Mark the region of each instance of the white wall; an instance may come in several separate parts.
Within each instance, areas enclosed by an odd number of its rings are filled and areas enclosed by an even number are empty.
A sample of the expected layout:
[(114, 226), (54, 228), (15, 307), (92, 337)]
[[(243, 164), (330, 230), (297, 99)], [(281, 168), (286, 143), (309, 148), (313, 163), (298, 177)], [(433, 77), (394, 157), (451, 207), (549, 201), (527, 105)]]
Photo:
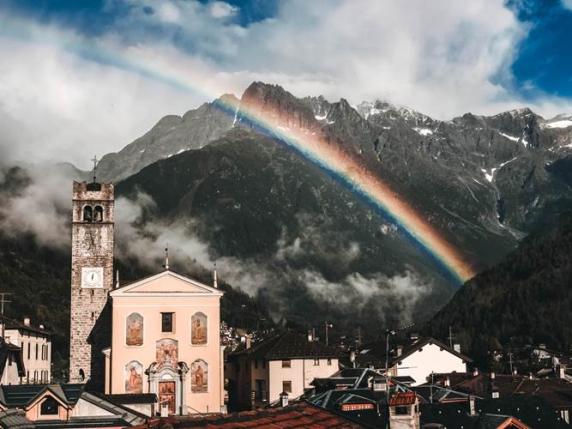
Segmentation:
[(459, 372), (466, 372), (467, 368), (462, 359), (456, 356), (434, 344), (427, 344), (411, 355), (407, 357), (396, 366), (396, 376), (410, 376), (415, 379), (415, 385), (425, 384), (428, 378), (432, 372), (438, 373)]
[(329, 377), (339, 370), (338, 359), (331, 359), (331, 363), (329, 366), (326, 359), (319, 359), (319, 365), (314, 365), (314, 359), (292, 359), (290, 368), (282, 368), (282, 360), (268, 361), (269, 377), (269, 402), (277, 401), (282, 390), (282, 381), (292, 381), (292, 393), (288, 395), (290, 399), (298, 397), (304, 393), (304, 388), (311, 388), (310, 383), (316, 378), (324, 378)]
[[(29, 380), (27, 376), (22, 378), (22, 383), (50, 383), (51, 379), (51, 359), (52, 347), (51, 342), (48, 337), (42, 335), (16, 329), (6, 329), (5, 336), (7, 341), (22, 348), (22, 353), (25, 369), (29, 376)], [(43, 347), (47, 350), (47, 354), (42, 354)], [(38, 348), (38, 354), (36, 360), (36, 345)], [(28, 356), (28, 347), (30, 351)], [(36, 373), (36, 379), (33, 378)]]

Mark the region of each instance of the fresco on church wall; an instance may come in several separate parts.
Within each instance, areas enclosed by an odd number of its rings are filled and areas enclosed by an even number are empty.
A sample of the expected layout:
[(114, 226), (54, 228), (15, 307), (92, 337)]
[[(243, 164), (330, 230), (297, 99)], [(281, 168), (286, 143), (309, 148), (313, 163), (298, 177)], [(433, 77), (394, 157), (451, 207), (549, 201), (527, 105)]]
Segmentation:
[(207, 344), (207, 317), (203, 312), (198, 312), (193, 315), (191, 321), (191, 343), (194, 345), (203, 345)]
[(126, 345), (131, 346), (139, 346), (143, 345), (143, 318), (140, 314), (136, 313), (131, 313), (128, 317), (126, 321)]
[(178, 363), (178, 341), (171, 339), (163, 339), (156, 342), (156, 354), (157, 370), (165, 366), (176, 368)]
[(201, 359), (196, 359), (191, 365), (191, 391), (195, 393), (208, 392), (208, 365), (205, 361)]
[(142, 364), (136, 361), (131, 361), (126, 365), (125, 370), (125, 393), (131, 393), (129, 394), (139, 393), (143, 393), (143, 368)]

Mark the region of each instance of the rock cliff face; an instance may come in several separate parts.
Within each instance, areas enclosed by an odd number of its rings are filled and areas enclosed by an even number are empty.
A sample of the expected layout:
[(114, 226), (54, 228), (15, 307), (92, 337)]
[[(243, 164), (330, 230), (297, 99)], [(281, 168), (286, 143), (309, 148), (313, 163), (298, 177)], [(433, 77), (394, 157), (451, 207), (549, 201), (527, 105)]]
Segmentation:
[[(524, 108), (488, 117), (469, 114), (447, 121), (436, 120), (418, 112), (383, 101), (365, 102), (355, 107), (343, 99), (332, 103), (322, 97), (297, 98), (278, 86), (258, 82), (251, 85), (239, 100), (216, 101), (180, 117), (165, 117), (151, 131), (118, 153), (104, 157), (100, 167), (112, 180), (129, 176), (117, 189), (126, 196), (142, 190), (154, 199), (158, 208), (146, 218), (191, 223), (191, 219), (200, 219), (194, 232), (210, 245), (214, 257), (228, 257), (255, 262), (261, 271), (282, 274), (255, 288), (278, 302), (276, 311), (302, 319), (310, 309), (301, 302), (328, 302), (327, 295), (343, 294), (346, 304), (321, 306), (316, 318), (364, 308), (364, 295), (373, 307), (368, 319), (407, 312), (416, 316), (429, 314), (454, 291), (419, 251), (396, 232), (395, 226), (375, 213), (317, 167), (276, 142), (247, 117), (260, 114), (284, 126), (317, 135), (355, 157), (409, 202), (480, 270), (497, 263), (526, 235), (545, 225), (572, 206), (570, 159), (572, 152), (572, 122), (566, 115), (547, 120)], [(401, 295), (395, 279), (407, 278), (407, 293)], [(432, 303), (416, 308), (420, 296)], [(273, 287), (280, 297), (268, 292)]]

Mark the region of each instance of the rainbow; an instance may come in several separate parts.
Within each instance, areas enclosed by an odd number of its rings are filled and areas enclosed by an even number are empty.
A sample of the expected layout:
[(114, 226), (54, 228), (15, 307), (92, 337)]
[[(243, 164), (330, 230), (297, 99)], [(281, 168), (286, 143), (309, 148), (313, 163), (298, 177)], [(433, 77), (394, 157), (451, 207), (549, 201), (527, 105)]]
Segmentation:
[[(215, 103), (224, 111), (292, 150), (330, 175), (378, 213), (397, 226), (402, 234), (425, 254), (443, 274), (455, 284), (462, 284), (474, 275), (475, 271), (458, 250), (444, 238), (443, 234), (434, 227), (402, 197), (393, 191), (391, 187), (360, 161), (359, 157), (346, 151), (339, 145), (328, 142), (320, 132), (289, 126), (267, 107), (254, 103), (236, 104), (228, 98), (218, 98), (223, 92), (212, 75), (196, 71), (192, 76), (188, 68), (180, 68), (156, 58), (131, 51), (126, 52), (102, 47), (96, 43), (75, 36), (65, 39), (51, 37), (41, 42), (47, 44), (53, 44), (67, 52), (102, 65), (111, 66), (178, 89), (200, 95), (208, 99), (216, 99)], [(18, 20), (6, 24), (0, 34), (26, 42), (30, 42), (32, 38), (24, 29), (25, 22)]]

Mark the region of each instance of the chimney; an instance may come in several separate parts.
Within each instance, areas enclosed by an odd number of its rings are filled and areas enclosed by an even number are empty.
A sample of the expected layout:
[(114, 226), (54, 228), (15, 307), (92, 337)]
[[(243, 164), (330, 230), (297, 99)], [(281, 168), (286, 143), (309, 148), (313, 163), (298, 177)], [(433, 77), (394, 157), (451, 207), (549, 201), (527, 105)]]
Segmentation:
[(453, 346), (454, 351), (458, 353), (461, 353), (461, 345), (459, 343), (455, 343)]
[(288, 406), (288, 399), (289, 401), (288, 393), (286, 392), (282, 392), (279, 397), (280, 401), (280, 405), (281, 407), (285, 407)]
[(490, 374), (490, 378), (491, 380), (495, 380), (496, 376), (494, 372), (491, 372)]
[(476, 414), (475, 397), (471, 395), (469, 397), (469, 413), (471, 416), (475, 416)]
[(473, 376), (476, 377), (479, 375), (479, 371), (478, 368), (474, 368), (473, 372)]
[(46, 327), (42, 324), (40, 324), (39, 327), (39, 329), (44, 330), (45, 328)]
[(409, 339), (413, 341), (417, 341), (419, 338), (419, 334), (415, 332), (413, 332), (409, 334)]
[(559, 367), (559, 378), (562, 379), (566, 379), (566, 365), (560, 364)]
[(399, 345), (396, 348), (396, 356), (398, 357), (402, 355), (403, 350), (403, 346)]
[(450, 387), (450, 380), (449, 376), (447, 376), (444, 381), (444, 386), (446, 387)]
[(308, 330), (307, 339), (308, 337), (308, 342), (313, 342), (313, 332), (312, 330)]
[(246, 335), (245, 338), (245, 345), (246, 349), (250, 349), (251, 347), (251, 337), (250, 335)]
[(30, 326), (30, 319), (29, 317), (25, 317), (23, 321), (23, 324), (26, 326)]
[(354, 350), (351, 350), (350, 353), (349, 359), (352, 364), (352, 366), (354, 369), (356, 365), (355, 363), (356, 359), (356, 355)]

